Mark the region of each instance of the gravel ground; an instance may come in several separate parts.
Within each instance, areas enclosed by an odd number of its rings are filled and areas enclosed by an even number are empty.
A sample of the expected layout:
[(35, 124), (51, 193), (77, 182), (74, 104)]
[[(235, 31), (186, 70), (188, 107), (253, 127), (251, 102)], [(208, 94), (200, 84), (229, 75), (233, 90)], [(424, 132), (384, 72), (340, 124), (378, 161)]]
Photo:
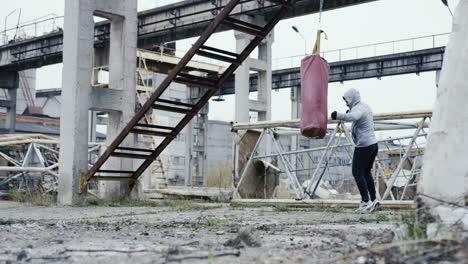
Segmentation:
[(78, 207), (40, 207), (4, 201), (0, 201), (0, 263), (15, 263), (19, 261), (27, 261), (31, 263), (217, 263), (326, 263), (338, 257), (379, 244), (390, 242), (393, 238), (393, 229), (402, 212), (392, 211), (384, 211), (372, 214), (359, 214), (347, 209), (336, 208), (331, 210), (322, 208), (303, 210), (294, 210), (285, 208), (259, 207), (233, 207), (228, 204), (203, 204), (187, 203), (183, 206), (135, 207), (110, 207), (106, 206)]

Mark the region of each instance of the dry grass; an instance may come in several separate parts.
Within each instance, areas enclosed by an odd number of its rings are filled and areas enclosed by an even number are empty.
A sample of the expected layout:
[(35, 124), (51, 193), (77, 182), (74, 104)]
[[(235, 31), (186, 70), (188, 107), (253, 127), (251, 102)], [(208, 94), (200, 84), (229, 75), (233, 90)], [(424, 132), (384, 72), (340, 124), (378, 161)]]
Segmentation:
[(29, 203), (35, 205), (44, 206), (54, 204), (56, 203), (56, 195), (52, 194), (51, 194), (37, 190), (26, 192), (21, 192), (16, 189), (13, 189), (9, 191), (9, 198), (14, 201), (19, 202)]
[(207, 187), (225, 188), (229, 188), (233, 187), (233, 186), (232, 163), (228, 161), (222, 161), (224, 162), (219, 162), (214, 166), (209, 169), (207, 174), (206, 181)]

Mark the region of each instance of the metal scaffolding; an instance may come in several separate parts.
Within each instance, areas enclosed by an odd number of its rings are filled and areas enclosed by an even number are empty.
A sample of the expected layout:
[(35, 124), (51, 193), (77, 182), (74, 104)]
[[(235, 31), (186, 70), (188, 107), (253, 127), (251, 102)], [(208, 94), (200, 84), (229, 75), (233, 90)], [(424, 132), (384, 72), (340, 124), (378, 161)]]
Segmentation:
[[(57, 192), (59, 172), (59, 159), (60, 143), (58, 139), (40, 134), (10, 134), (0, 136), (0, 155), (2, 162), (0, 169), (0, 186), (3, 189), (16, 189), (21, 192), (27, 192), (38, 191), (50, 193), (51, 192)], [(88, 146), (88, 164), (90, 168), (99, 155), (103, 144), (92, 142)], [(96, 188), (95, 184), (91, 185)], [(6, 184), (8, 188), (4, 188)]]
[[(256, 160), (269, 164), (277, 168), (280, 176), (284, 181), (295, 199), (309, 199), (317, 198), (317, 190), (333, 191), (332, 185), (336, 188), (347, 179), (343, 176), (351, 174), (350, 166), (352, 161), (354, 145), (349, 131), (345, 123), (329, 120), (328, 136), (318, 145), (319, 140), (312, 140), (301, 137), (301, 142), (310, 142), (307, 146), (296, 150), (290, 145), (291, 137), (297, 137), (301, 134), (298, 129), (299, 119), (289, 121), (272, 121), (243, 124), (232, 124), (233, 132), (244, 133), (248, 130), (261, 133), (256, 141), (255, 146), (245, 160), (240, 160), (241, 144), (236, 142), (237, 152), (234, 165), (235, 171), (239, 171), (237, 180), (236, 193), (241, 196), (239, 191)], [(424, 153), (428, 122), (432, 115), (428, 110), (423, 112), (395, 113), (374, 115), (375, 131), (400, 131), (397, 135), (409, 130), (414, 131), (412, 135), (399, 136), (379, 140), (379, 152), (376, 159), (373, 173), (378, 191), (378, 198), (382, 200), (388, 199), (397, 200), (411, 199), (408, 194), (410, 187), (415, 186), (420, 175), (421, 157)], [(272, 153), (259, 154), (262, 144), (273, 144)], [(244, 166), (240, 166), (241, 162), (246, 162)], [(406, 119), (412, 122), (402, 122)], [(268, 139), (271, 143), (263, 142)], [(326, 179), (327, 183), (322, 182)]]

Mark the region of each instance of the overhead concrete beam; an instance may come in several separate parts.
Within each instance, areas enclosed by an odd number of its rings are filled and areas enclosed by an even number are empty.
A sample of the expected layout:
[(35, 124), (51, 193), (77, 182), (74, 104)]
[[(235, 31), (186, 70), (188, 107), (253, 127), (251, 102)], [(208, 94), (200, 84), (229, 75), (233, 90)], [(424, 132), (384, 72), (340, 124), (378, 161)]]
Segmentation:
[[(414, 73), (418, 74), (422, 72), (441, 70), (445, 48), (441, 47), (431, 49), (395, 54), (367, 58), (361, 59), (330, 63), (329, 82), (337, 82), (362, 79), (371, 78), (377, 78), (397, 75)], [(272, 89), (276, 89), (296, 87), (300, 86), (301, 82), (300, 73), (300, 67), (292, 68), (273, 71), (272, 80)], [(234, 82), (233, 78), (225, 83), (220, 92), (223, 95), (234, 94)], [(258, 78), (257, 74), (250, 74), (250, 92), (257, 91), (258, 82)]]
[[(382, 77), (403, 74), (418, 73), (430, 71), (439, 71), (442, 67), (443, 59), (445, 47), (437, 48), (376, 57), (332, 63), (330, 63), (331, 70), (329, 80), (333, 82)], [(272, 89), (278, 89), (296, 87), (300, 86), (300, 68), (288, 68), (290, 69), (274, 70), (272, 76)], [(227, 95), (234, 94), (234, 78), (230, 78), (221, 89), (220, 95)], [(46, 90), (41, 90), (37, 92), (37, 97), (51, 96), (58, 96), (62, 93), (60, 89), (50, 89)], [(257, 91), (258, 79), (257, 74), (250, 74), (250, 92)], [(376, 65), (381, 65), (381, 68), (375, 68)], [(353, 69), (353, 71), (347, 70), (348, 69)]]
[[(206, 0), (187, 0), (170, 5), (140, 12), (138, 16), (138, 47), (145, 48), (151, 47), (156, 44), (199, 36), (203, 30), (219, 11), (230, 0), (220, 0), (216, 1)], [(59, 31), (39, 37), (15, 42), (0, 46), (0, 70), (11, 69), (24, 70), (62, 62), (63, 31)], [(270, 16), (279, 7), (266, 0), (260, 1), (252, 0), (244, 3), (230, 14), (237, 15), (246, 14), (251, 15)], [(319, 0), (297, 0), (295, 7), (284, 18), (296, 17), (319, 12)], [(106, 46), (110, 37), (110, 21), (104, 21), (95, 24), (95, 46)], [(371, 2), (378, 0), (329, 0), (324, 2), (324, 11)], [(221, 28), (220, 31), (230, 30), (227, 28)], [(101, 15), (106, 16), (101, 11)]]

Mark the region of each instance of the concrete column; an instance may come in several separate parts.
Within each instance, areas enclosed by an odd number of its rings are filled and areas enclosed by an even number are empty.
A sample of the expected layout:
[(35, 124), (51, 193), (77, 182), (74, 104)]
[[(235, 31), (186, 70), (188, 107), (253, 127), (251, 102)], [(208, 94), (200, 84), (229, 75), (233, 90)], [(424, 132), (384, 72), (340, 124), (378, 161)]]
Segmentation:
[(19, 76), (18, 72), (12, 71), (0, 71), (0, 88), (8, 90), (8, 100), (2, 102), (2, 106), (7, 108), (5, 127), (10, 133), (15, 133), (16, 117), (16, 109), (17, 89), (19, 86)]
[[(36, 84), (36, 69), (29, 69), (31, 70), (26, 70), (19, 73), (20, 80), (19, 85), (19, 89), (17, 97), (17, 114), (23, 114), (26, 110), (30, 104), (35, 104)], [(29, 113), (41, 113), (40, 108), (35, 109), (30, 107)]]
[[(258, 113), (258, 121), (266, 121), (271, 119), (271, 100), (272, 78), (272, 44), (274, 40), (274, 32), (271, 32), (258, 47), (258, 58), (247, 58), (235, 72), (235, 122), (250, 122), (250, 112), (254, 112)], [(253, 36), (241, 32), (235, 31), (236, 45), (236, 52), (240, 54), (252, 40)], [(251, 100), (249, 97), (250, 89), (250, 71), (254, 71), (258, 73), (258, 93), (257, 100)], [(269, 153), (271, 148), (271, 141), (268, 139), (264, 139), (259, 148), (259, 153)], [(263, 17), (257, 17), (243, 16), (242, 20), (255, 24), (262, 24)], [(239, 156), (239, 145), (236, 143), (235, 148), (236, 156)], [(236, 142), (240, 141), (240, 136), (238, 133), (236, 137)]]
[(301, 99), (301, 86), (291, 87), (291, 119), (299, 119), (300, 115), (301, 103), (300, 105)]
[(204, 108), (201, 114), (201, 119), (199, 123), (200, 127), (199, 131), (199, 135), (200, 139), (203, 143), (199, 150), (198, 149), (199, 157), (199, 162), (201, 169), (201, 175), (203, 175), (203, 186), (206, 186), (206, 177), (208, 172), (207, 169), (207, 159), (208, 137), (208, 120), (209, 104), (207, 104)]
[[(195, 118), (191, 120), (185, 128), (186, 133), (185, 134), (185, 174), (184, 185), (187, 186), (192, 186), (193, 164), (192, 165), (193, 159), (193, 140), (194, 142), (193, 133), (193, 128), (196, 117)], [(195, 88), (189, 88), (188, 86), (188, 90), (193, 89)]]
[(79, 193), (80, 178), (88, 169), (88, 157), (87, 153), (88, 145), (88, 111), (90, 107), (91, 80), (94, 37), (94, 33), (93, 8), (89, 1), (75, 0), (65, 0), (65, 12), (64, 31), (68, 32), (64, 34), (62, 90), (61, 119), (61, 124), (60, 128), (61, 140), (60, 156), (59, 160), (60, 172), (58, 192), (58, 200), (60, 204), (68, 205), (79, 204), (84, 196)]
[(9, 107), (7, 109), (6, 117), (5, 128), (8, 129), (9, 133), (15, 133), (17, 104), (16, 105), (17, 99), (17, 88), (13, 88), (15, 89), (8, 89), (8, 97), (11, 103)]
[[(466, 51), (468, 46), (468, 0), (461, 0), (458, 5), (453, 24), (453, 30), (450, 36), (450, 40), (447, 46), (437, 92), (437, 97), (431, 122), (427, 147), (424, 159), (422, 179), (418, 187), (418, 192), (437, 198), (463, 204), (468, 191), (468, 167), (466, 163), (468, 155), (468, 91), (466, 87), (468, 80), (468, 55)], [(438, 203), (431, 199), (426, 199), (427, 204), (434, 205)]]
[[(235, 122), (250, 122), (249, 105), (249, 88), (250, 68), (246, 60), (237, 69), (235, 73)], [(236, 52), (241, 53), (250, 42), (252, 38), (251, 36), (246, 34), (235, 31), (236, 45)]]
[(258, 71), (258, 96), (257, 100), (263, 104), (263, 111), (259, 111), (258, 121), (264, 121), (271, 120), (271, 104), (272, 82), (272, 46), (274, 39), (274, 32), (271, 32), (266, 38), (259, 46), (258, 51), (258, 59), (261, 63), (262, 66), (257, 69), (253, 68), (253, 69)]
[[(250, 122), (250, 111), (258, 113), (258, 120), (261, 121), (271, 120), (271, 100), (272, 78), (272, 70), (271, 66), (272, 62), (272, 44), (274, 40), (274, 35), (272, 31), (258, 47), (258, 58), (247, 58), (236, 71), (235, 76), (235, 122)], [(252, 40), (252, 36), (247, 34), (235, 31), (236, 45), (236, 49), (237, 53), (241, 53)], [(250, 71), (256, 71), (258, 74), (258, 93), (257, 100), (253, 100), (249, 99), (250, 77)]]
[[(110, 44), (109, 57), (109, 87), (112, 89), (117, 89), (121, 91), (123, 100), (121, 101), (121, 105), (114, 110), (109, 112), (109, 122), (107, 130), (107, 144), (109, 145), (121, 131), (135, 114), (136, 94), (136, 56), (137, 34), (137, 0), (123, 1), (113, 0), (116, 4), (115, 10), (111, 11), (113, 14), (104, 13), (103, 16), (111, 20)], [(103, 181), (105, 194), (104, 198), (109, 199), (115, 199), (121, 196), (125, 191), (127, 185), (126, 182)], [(114, 170), (133, 170), (133, 159), (111, 159), (106, 164), (106, 168)], [(130, 134), (122, 144), (129, 147), (135, 146), (136, 138), (136, 134)], [(97, 12), (98, 15), (102, 12)]]
[[(101, 1), (87, 0), (65, 0), (65, 17), (64, 56), (63, 85), (61, 119), (61, 144), (59, 190), (59, 203), (64, 204), (78, 204), (83, 197), (78, 191), (81, 176), (88, 170), (87, 150), (88, 144), (89, 110), (109, 112), (108, 143), (114, 139), (117, 134), (133, 115), (135, 107), (135, 86), (137, 19), (137, 0), (126, 1), (112, 0)], [(111, 22), (111, 34), (109, 58), (110, 80), (109, 89), (97, 88), (91, 88), (92, 69), (93, 65), (94, 31), (93, 15), (108, 18)], [(110, 159), (107, 165), (114, 170), (124, 169), (133, 170), (133, 161), (129, 159), (120, 161)], [(114, 183), (104, 188), (105, 198), (112, 198), (120, 194), (120, 183)], [(123, 145), (133, 146), (134, 136), (126, 139)]]

